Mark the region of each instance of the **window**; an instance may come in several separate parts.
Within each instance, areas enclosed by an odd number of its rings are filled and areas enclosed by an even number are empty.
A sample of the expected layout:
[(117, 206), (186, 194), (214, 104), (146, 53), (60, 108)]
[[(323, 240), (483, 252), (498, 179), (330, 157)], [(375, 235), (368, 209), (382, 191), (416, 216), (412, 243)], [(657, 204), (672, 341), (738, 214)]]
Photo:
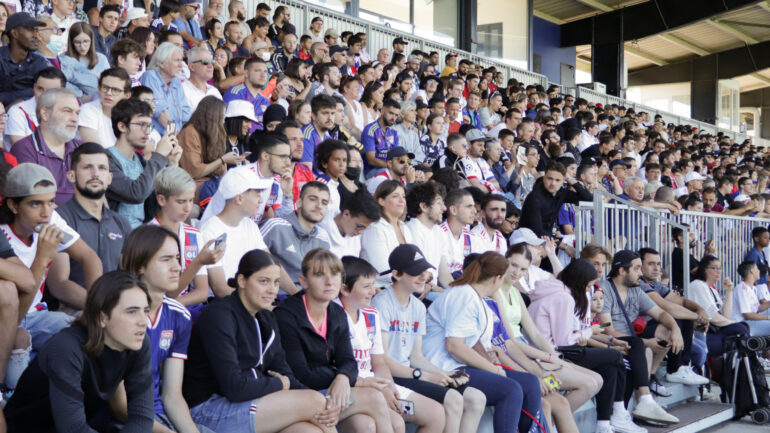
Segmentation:
[(493, 23), (489, 24), (477, 25), (477, 54), (479, 55), (496, 58), (503, 58), (503, 49), (502, 45), (503, 41), (502, 35), (503, 25), (502, 23)]

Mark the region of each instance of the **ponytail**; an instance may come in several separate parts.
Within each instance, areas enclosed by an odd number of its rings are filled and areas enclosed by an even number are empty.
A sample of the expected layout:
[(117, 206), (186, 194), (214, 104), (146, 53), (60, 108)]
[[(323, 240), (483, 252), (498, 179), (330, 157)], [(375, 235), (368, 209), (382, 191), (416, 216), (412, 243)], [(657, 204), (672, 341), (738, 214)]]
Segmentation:
[(499, 253), (492, 251), (488, 251), (481, 255), (464, 269), (460, 278), (451, 283), (450, 286), (453, 287), (469, 284), (474, 284), (486, 281), (494, 277), (500, 276), (504, 276), (509, 266), (507, 260)]

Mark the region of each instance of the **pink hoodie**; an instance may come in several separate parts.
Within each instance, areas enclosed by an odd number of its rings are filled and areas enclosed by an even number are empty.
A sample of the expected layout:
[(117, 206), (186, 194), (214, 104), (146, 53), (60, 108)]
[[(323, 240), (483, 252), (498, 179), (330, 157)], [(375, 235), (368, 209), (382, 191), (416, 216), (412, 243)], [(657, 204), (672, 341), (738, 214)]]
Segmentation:
[(577, 344), (580, 337), (590, 338), (592, 334), (591, 327), (579, 331), (579, 322), (575, 315), (575, 302), (568, 288), (560, 281), (554, 278), (536, 282), (534, 290), (529, 294), (531, 301), (528, 311), (537, 328), (553, 347), (573, 345)]

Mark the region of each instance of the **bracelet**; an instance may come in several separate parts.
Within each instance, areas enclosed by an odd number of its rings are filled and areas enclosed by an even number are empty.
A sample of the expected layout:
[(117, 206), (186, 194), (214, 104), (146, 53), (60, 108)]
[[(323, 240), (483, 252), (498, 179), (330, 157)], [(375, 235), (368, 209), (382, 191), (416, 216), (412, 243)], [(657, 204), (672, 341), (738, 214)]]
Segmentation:
[(611, 335), (609, 338), (609, 342), (610, 344), (614, 341), (615, 337)]

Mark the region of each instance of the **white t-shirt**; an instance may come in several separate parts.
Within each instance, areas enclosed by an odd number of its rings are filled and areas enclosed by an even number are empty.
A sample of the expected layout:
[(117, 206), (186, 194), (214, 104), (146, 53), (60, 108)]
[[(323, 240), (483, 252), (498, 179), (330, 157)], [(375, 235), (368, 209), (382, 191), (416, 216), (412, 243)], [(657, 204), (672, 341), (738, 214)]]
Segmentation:
[(444, 251), (445, 236), (443, 230), (436, 224), (429, 228), (416, 218), (412, 218), (405, 224), (410, 232), (413, 242), (420, 250), (425, 258), (436, 269), (429, 269), (433, 277), (432, 283), (437, 285), (438, 279), (438, 271)]
[(440, 294), (427, 311), (427, 331), (423, 343), (423, 352), (427, 359), (438, 367), (446, 371), (451, 371), (464, 365), (453, 357), (446, 347), (446, 338), (451, 337), (463, 338), (466, 345), (472, 348), (478, 341), (486, 349), (490, 348), (493, 331), (495, 313), (481, 299), (476, 291), (469, 284), (452, 288)]
[(359, 309), (357, 323), (354, 323), (349, 314), (346, 314), (351, 335), (351, 344), (354, 356), (357, 362), (360, 377), (373, 377), (374, 373), (372, 370), (371, 355), (380, 355), (384, 354), (381, 331), (378, 314), (376, 308), (370, 307)]
[(450, 272), (462, 271), (465, 257), (472, 253), (476, 253), (483, 254), (486, 250), (486, 245), (478, 236), (471, 231), (469, 226), (464, 227), (460, 235), (459, 240), (455, 238), (447, 221), (445, 221), (439, 226), (444, 234), (444, 253), (448, 267)]
[(361, 250), (361, 235), (355, 236), (343, 236), (334, 220), (335, 219), (328, 214), (326, 216), (317, 226), (321, 230), (325, 231), (327, 234), (329, 239), (330, 249), (337, 257), (341, 258), (345, 256), (352, 256), (359, 257)]
[[(35, 258), (37, 249), (38, 233), (33, 233), (32, 243), (28, 245), (15, 234), (9, 225), (3, 224), (0, 228), (8, 240), (16, 255), (25, 266), (30, 267)], [(67, 224), (65, 220), (54, 211), (52, 214), (49, 224), (54, 225), (72, 237), (68, 242), (59, 245), (56, 252), (61, 252), (72, 246), (81, 236)], [(46, 279), (50, 265), (49, 263), (40, 285), (28, 310), (28, 313), (38, 310), (37, 306), (41, 303)]]
[(535, 288), (535, 284), (536, 282), (554, 278), (552, 274), (544, 270), (539, 267), (534, 265), (530, 265), (528, 269), (527, 275), (521, 277), (519, 281), (521, 285), (526, 291), (527, 293), (531, 293)]
[[(390, 269), (388, 259), (391, 253), (399, 244), (394, 227), (384, 218), (380, 218), (380, 220), (369, 225), (362, 235), (361, 242), (361, 258), (368, 261), (379, 272), (383, 272)], [(391, 282), (390, 273), (383, 275), (378, 275), (375, 280), (375, 287), (385, 287)], [(399, 220), (398, 224), (405, 239), (406, 243), (412, 243), (412, 239), (410, 231), (406, 229), (406, 224)]]
[(745, 282), (742, 282), (733, 289), (733, 296), (734, 304), (731, 319), (735, 321), (744, 321), (743, 313), (757, 313), (760, 305), (757, 287), (745, 285)]
[(4, 133), (4, 139), (5, 149), (9, 151), (11, 147), (10, 136), (16, 136), (25, 137), (32, 134), (32, 130), (30, 126), (30, 122), (35, 125), (38, 124), (36, 116), (36, 101), (33, 97), (9, 107), (7, 111), (8, 117)]
[(97, 94), (96, 99), (81, 106), (78, 123), (79, 126), (90, 128), (97, 131), (99, 143), (105, 148), (114, 146), (116, 142), (116, 138), (113, 131), (111, 119), (106, 116), (102, 111), (102, 106)]
[(392, 286), (388, 286), (373, 298), (372, 304), (380, 314), (380, 323), (381, 330), (387, 332), (388, 344), (388, 356), (400, 364), (406, 366), (410, 365), (410, 358), (416, 338), (424, 336), (426, 332), (426, 307), (415, 296), (410, 296), (407, 307), (403, 307), (396, 297)]
[(223, 257), (211, 267), (222, 267), (226, 278), (227, 279), (235, 277), (239, 263), (243, 255), (249, 251), (256, 249), (267, 250), (267, 246), (264, 242), (259, 228), (255, 222), (248, 218), (243, 218), (236, 227), (232, 227), (224, 223), (217, 215), (208, 220), (202, 225), (201, 229), (204, 239), (204, 244), (210, 240), (215, 239), (223, 233), (227, 233), (226, 248)]
[(486, 251), (495, 251), (503, 255), (506, 254), (508, 245), (505, 238), (499, 230), (495, 230), (494, 240), (491, 238), (483, 224), (480, 223), (471, 229), (471, 232), (477, 235), (481, 240), (487, 244), (485, 248)]
[(716, 289), (709, 287), (703, 280), (695, 280), (690, 283), (687, 298), (693, 301), (704, 309), (710, 319), (712, 319), (720, 310), (723, 303), (721, 296)]
[(190, 80), (184, 80), (182, 84), (186, 98), (191, 110), (194, 111), (202, 99), (206, 96), (214, 96), (222, 101), (222, 94), (213, 86), (206, 83), (206, 92), (202, 91), (194, 85), (192, 84)]

